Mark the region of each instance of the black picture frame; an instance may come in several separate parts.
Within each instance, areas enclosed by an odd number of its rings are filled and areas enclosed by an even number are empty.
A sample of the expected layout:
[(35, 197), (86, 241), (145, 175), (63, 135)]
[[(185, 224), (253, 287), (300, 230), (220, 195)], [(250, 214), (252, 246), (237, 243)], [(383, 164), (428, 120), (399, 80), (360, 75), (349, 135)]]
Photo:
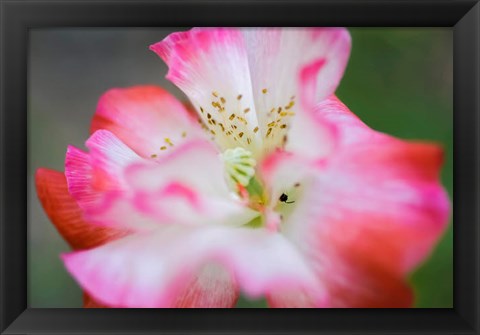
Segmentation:
[[(480, 33), (480, 3), (472, 0), (413, 1), (407, 0), (374, 0), (284, 1), (251, 0), (235, 1), (197, 0), (160, 1), (148, 0), (91, 1), (25, 0), (0, 0), (1, 41), (0, 84), (0, 125), (1, 129), (0, 212), (1, 217), (0, 330), (2, 334), (42, 334), (75, 333), (79, 334), (142, 333), (219, 333), (224, 334), (253, 333), (262, 334), (285, 333), (297, 334), (318, 333), (417, 333), (480, 334), (479, 289), (480, 282), (479, 191)], [(96, 310), (74, 309), (32, 309), (27, 306), (27, 60), (29, 29), (45, 27), (104, 27), (109, 26), (135, 27), (168, 26), (417, 26), (441, 26), (454, 27), (454, 220), (455, 224), (454, 245), (454, 307), (450, 309), (320, 309), (280, 310), (266, 309), (200, 310), (114, 309)]]

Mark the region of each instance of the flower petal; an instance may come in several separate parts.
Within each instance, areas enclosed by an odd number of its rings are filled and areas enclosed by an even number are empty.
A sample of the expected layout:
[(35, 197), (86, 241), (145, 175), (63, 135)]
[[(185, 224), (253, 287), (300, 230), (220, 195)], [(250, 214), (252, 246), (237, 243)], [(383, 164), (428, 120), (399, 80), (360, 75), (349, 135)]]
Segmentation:
[[(324, 193), (323, 205), (330, 207), (326, 217), (336, 222), (342, 221), (361, 229), (364, 244), (358, 244), (371, 252), (370, 246), (375, 241), (385, 249), (378, 257), (383, 266), (399, 273), (406, 274), (425, 258), (444, 230), (448, 222), (449, 214), (449, 199), (439, 180), (439, 174), (443, 159), (443, 150), (436, 145), (424, 143), (412, 143), (391, 139), (388, 143), (383, 141), (381, 145), (374, 143), (355, 146), (339, 155), (329, 163), (319, 185)], [(367, 243), (366, 238), (372, 236), (372, 243)], [(366, 231), (369, 235), (363, 236)], [(386, 255), (390, 250), (392, 254)], [(338, 229), (343, 228), (338, 224)]]
[(285, 150), (312, 160), (317, 160), (325, 158), (335, 150), (338, 144), (338, 138), (337, 129), (333, 123), (332, 125), (311, 112), (306, 110), (297, 115), (293, 121), (288, 134), (288, 140), (286, 141)]
[[(245, 38), (256, 108), (264, 112), (263, 116), (274, 107), (288, 106), (291, 101), (308, 93), (311, 103), (317, 103), (334, 93), (343, 75), (350, 54), (351, 40), (348, 31), (343, 28), (248, 28), (242, 30)], [(301, 82), (299, 76), (305, 67), (309, 68), (311, 73), (307, 82)], [(288, 109), (296, 110), (298, 105), (291, 105)]]
[(227, 186), (223, 163), (219, 153), (213, 145), (207, 141), (191, 141), (178, 148), (167, 156), (161, 158), (154, 163), (148, 162), (141, 162), (129, 166), (125, 176), (128, 183), (132, 188), (147, 191), (153, 191), (157, 189), (161, 186), (175, 181), (186, 185), (190, 185), (197, 189), (202, 190), (203, 195), (214, 195), (224, 197), (231, 197), (232, 193)]
[(239, 296), (238, 288), (236, 283), (228, 271), (224, 268), (215, 264), (211, 264), (205, 266), (193, 279), (179, 295), (174, 304), (175, 308), (231, 308), (235, 306)]
[[(239, 297), (238, 288), (228, 272), (223, 268), (213, 264), (204, 267), (179, 294), (172, 306), (174, 308), (230, 308), (234, 307)], [(98, 302), (87, 293), (84, 293), (84, 299), (83, 308), (110, 308), (110, 306)]]
[[(239, 29), (223, 28), (195, 28), (188, 31), (173, 33), (162, 41), (152, 45), (151, 49), (161, 57), (169, 67), (167, 78), (180, 88), (189, 98), (203, 120), (206, 127), (211, 130), (221, 148), (234, 148), (242, 142), (242, 146), (254, 152), (259, 148), (261, 137), (253, 132), (254, 128), (258, 125), (252, 93), (250, 75), (244, 39)], [(244, 133), (249, 133), (253, 136), (236, 136), (236, 142), (233, 134), (229, 135), (230, 125), (235, 123), (238, 129), (242, 128)], [(242, 122), (236, 119), (241, 116)]]
[(372, 266), (368, 260), (359, 260), (354, 257), (350, 258), (346, 255), (345, 257), (338, 258), (331, 255), (331, 262), (338, 262), (343, 267), (338, 267), (331, 269), (325, 269), (324, 272), (331, 271), (328, 275), (321, 276), (323, 285), (328, 293), (327, 297), (320, 303), (313, 301), (308, 291), (290, 290), (289, 292), (272, 294), (267, 296), (267, 300), (270, 307), (275, 308), (396, 308), (405, 308), (412, 307), (413, 301), (413, 293), (406, 281), (385, 271), (381, 268)]
[[(323, 155), (331, 150), (331, 129), (316, 122), (313, 128), (307, 114), (314, 102), (319, 102), (334, 92), (340, 81), (346, 66), (350, 51), (350, 37), (348, 31), (342, 28), (256, 28), (242, 30), (245, 37), (256, 108), (260, 126), (259, 134), (263, 134), (265, 148), (274, 148), (286, 141), (288, 146), (304, 151), (312, 150), (312, 145), (308, 141), (313, 139), (320, 144), (313, 149), (316, 155)], [(305, 67), (312, 68), (311, 74), (306, 81), (301, 75)], [(304, 97), (308, 97), (310, 104), (305, 104)], [(309, 64), (315, 64), (314, 68)]]
[[(105, 129), (110, 131), (139, 155), (148, 158), (153, 155), (162, 156), (170, 147), (170, 143), (177, 145), (187, 140), (201, 138), (205, 136), (198, 125), (195, 119), (177, 99), (166, 91), (157, 86), (136, 86), (128, 88), (119, 88), (110, 90), (102, 96), (98, 104), (96, 113), (92, 121), (91, 134), (100, 129)], [(160, 150), (163, 146), (166, 150)]]
[(318, 104), (317, 103), (313, 109), (314, 118), (318, 119), (322, 122), (326, 122), (335, 127), (336, 131), (337, 144), (342, 147), (346, 147), (353, 144), (370, 143), (374, 142), (378, 145), (382, 145), (382, 142), (387, 142), (391, 141), (391, 137), (382, 133), (372, 130), (366, 125), (339, 100), (336, 96), (333, 95)]
[(61, 235), (73, 249), (83, 249), (95, 247), (112, 240), (125, 236), (128, 231), (101, 227), (96, 226), (84, 221), (82, 212), (76, 202), (68, 192), (66, 179), (63, 173), (47, 169), (38, 169), (35, 176), (38, 197), (46, 213)]
[[(317, 172), (308, 171), (302, 176), (307, 182), (302, 183), (303, 190), (296, 199), (295, 207), (282, 225), (284, 233), (298, 246), (313, 265), (319, 278), (331, 294), (326, 302), (329, 307), (404, 307), (412, 303), (412, 295), (405, 281), (405, 276), (427, 257), (448, 223), (449, 203), (447, 195), (439, 182), (439, 172), (442, 162), (442, 150), (435, 145), (420, 143), (410, 143), (383, 136), (378, 141), (364, 142), (339, 148), (328, 160), (315, 163)], [(285, 155), (269, 160), (275, 163), (268, 166), (271, 175), (280, 176), (289, 170), (294, 174), (303, 161), (298, 157)], [(287, 304), (310, 306), (307, 297), (296, 292), (285, 296), (279, 295), (269, 296), (273, 306), (283, 306)]]
[[(258, 156), (276, 147), (282, 146), (291, 118), (295, 113), (295, 98), (305, 87), (310, 93), (310, 100), (320, 101), (334, 92), (344, 71), (350, 50), (350, 38), (346, 29), (334, 28), (298, 29), (294, 28), (282, 29), (275, 28), (263, 29), (223, 29), (196, 28), (189, 31), (171, 34), (164, 40), (150, 47), (170, 66), (167, 77), (187, 94), (197, 109), (204, 122), (223, 149), (236, 147), (240, 144)], [(304, 83), (299, 86), (299, 74), (302, 68), (312, 62), (320, 64)]]
[(110, 308), (110, 307), (104, 304), (98, 302), (87, 293), (85, 291), (83, 294), (83, 308)]
[(91, 250), (69, 254), (63, 256), (66, 267), (86, 291), (99, 301), (112, 306), (125, 307), (171, 307), (175, 302), (179, 293), (185, 289), (194, 274), (208, 264), (216, 263), (227, 268), (248, 296), (257, 297), (263, 294), (297, 287), (302, 288), (317, 289), (312, 274), (294, 247), (279, 234), (272, 234), (264, 230), (215, 227), (210, 228), (170, 225), (153, 233), (132, 235), (125, 238)]
[(317, 167), (308, 160), (300, 156), (284, 151), (277, 151), (267, 156), (262, 162), (260, 166), (259, 171), (270, 195), (271, 201), (270, 206), (274, 206), (277, 202), (282, 193), (293, 190), (304, 184), (308, 184), (308, 180), (315, 172)]
[(144, 160), (136, 154), (113, 134), (106, 130), (99, 130), (90, 137), (86, 144), (90, 150), (89, 154), (70, 146), (67, 151), (65, 165), (65, 174), (67, 179), (69, 192), (83, 209), (96, 206), (102, 193), (109, 191), (124, 189), (124, 184), (123, 171), (125, 167), (136, 161)]
[[(82, 212), (75, 201), (68, 192), (65, 176), (61, 172), (45, 169), (38, 169), (36, 175), (36, 184), (38, 196), (47, 214), (59, 232), (71, 247), (76, 250), (93, 248), (127, 235), (129, 231), (96, 226), (84, 221)], [(220, 268), (210, 266), (203, 269), (187, 286), (184, 291), (179, 293), (174, 307), (233, 307), (238, 297), (238, 293), (235, 282)], [(110, 308), (106, 304), (98, 302), (88, 294), (84, 292), (84, 300), (83, 307), (88, 308)]]
[(228, 188), (225, 177), (223, 163), (216, 149), (211, 143), (204, 141), (192, 141), (179, 147), (168, 155), (153, 161), (144, 160), (131, 165), (124, 171), (125, 191), (113, 190), (104, 194), (102, 201), (96, 206), (86, 210), (86, 216), (93, 222), (105, 225), (112, 225), (137, 230), (153, 229), (163, 224), (187, 224), (216, 223), (234, 225), (239, 225), (247, 223), (259, 214), (249, 208), (233, 193)]

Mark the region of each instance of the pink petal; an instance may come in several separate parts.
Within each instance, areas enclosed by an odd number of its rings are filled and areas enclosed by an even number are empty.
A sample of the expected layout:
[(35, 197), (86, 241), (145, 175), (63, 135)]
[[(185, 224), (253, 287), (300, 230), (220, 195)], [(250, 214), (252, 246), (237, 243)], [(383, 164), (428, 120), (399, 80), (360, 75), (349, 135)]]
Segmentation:
[(122, 176), (125, 180), (125, 191), (112, 190), (104, 195), (102, 201), (96, 207), (86, 210), (86, 217), (93, 222), (105, 225), (112, 225), (137, 230), (147, 230), (157, 228), (162, 224), (186, 224), (219, 223), (231, 225), (243, 225), (260, 214), (250, 209), (234, 194), (228, 188), (224, 173), (223, 163), (216, 149), (210, 142), (202, 141), (192, 141), (177, 148), (168, 155), (153, 161), (144, 160), (127, 167)]
[(384, 141), (388, 142), (392, 139), (389, 136), (373, 130), (366, 125), (339, 100), (336, 96), (333, 95), (314, 106), (312, 113), (313, 118), (320, 120), (320, 122), (328, 123), (335, 127), (336, 132), (337, 144), (343, 147), (350, 145), (364, 143), (370, 143), (374, 142), (380, 145)]
[[(149, 158), (153, 155), (162, 156), (171, 146), (164, 140), (167, 138), (176, 145), (188, 140), (203, 138), (204, 135), (194, 118), (176, 98), (159, 87), (153, 86), (136, 86), (128, 88), (119, 88), (110, 90), (102, 96), (98, 104), (97, 110), (92, 122), (91, 134), (100, 129), (109, 130), (141, 156)], [(167, 150), (160, 150), (164, 145)]]
[[(364, 231), (374, 236), (373, 240), (377, 241), (381, 235), (382, 243), (378, 242), (385, 251), (377, 257), (382, 260), (382, 265), (398, 273), (406, 274), (421, 262), (428, 255), (447, 225), (449, 217), (449, 202), (448, 197), (439, 180), (439, 174), (443, 159), (443, 150), (436, 145), (423, 143), (409, 143), (393, 139), (388, 143), (383, 141), (381, 145), (369, 144), (356, 146), (332, 159), (320, 184), (325, 193), (324, 205), (330, 207), (327, 217), (334, 221), (350, 221), (349, 225), (362, 225), (361, 233), (365, 243)], [(369, 250), (371, 243), (359, 244)], [(376, 229), (376, 225), (383, 225), (380, 231)], [(387, 256), (388, 250), (393, 253)], [(342, 225), (338, 224), (340, 230)]]
[(138, 208), (154, 217), (159, 221), (171, 221), (191, 224), (205, 222), (212, 223), (217, 222), (230, 225), (243, 225), (260, 214), (248, 208), (228, 187), (223, 163), (217, 150), (210, 142), (202, 141), (195, 141), (186, 144), (154, 164), (135, 164), (126, 171), (126, 177), (131, 188), (135, 190), (137, 197)]
[[(409, 307), (412, 302), (412, 295), (406, 283), (406, 276), (428, 256), (447, 225), (449, 213), (449, 200), (439, 181), (439, 172), (442, 162), (442, 150), (435, 145), (419, 143), (409, 143), (383, 136), (370, 143), (361, 141), (338, 149), (328, 160), (316, 163), (317, 173), (298, 174), (303, 189), (296, 201), (294, 211), (282, 225), (284, 233), (300, 247), (315, 269), (319, 278), (330, 293), (325, 305), (332, 307)], [(276, 158), (270, 158), (263, 170), (265, 175), (270, 175), (271, 181), (289, 169), (293, 174), (304, 161), (292, 155), (278, 154)], [(312, 306), (307, 293), (291, 292), (287, 295), (275, 294), (269, 297), (273, 306)]]
[(161, 186), (175, 181), (183, 184), (190, 185), (197, 189), (202, 190), (204, 195), (214, 195), (227, 197), (231, 196), (231, 192), (227, 185), (225, 177), (224, 167), (219, 153), (212, 143), (205, 141), (191, 141), (177, 148), (168, 155), (156, 161), (155, 164), (151, 163), (146, 164), (142, 162), (130, 166), (126, 172), (126, 178), (128, 182), (133, 188), (148, 191), (156, 190)]
[[(262, 106), (263, 110), (268, 111), (274, 106), (286, 106), (292, 96), (301, 97), (308, 93), (313, 103), (319, 102), (334, 92), (342, 77), (350, 54), (351, 40), (348, 31), (343, 28), (257, 28), (241, 30), (245, 35), (250, 70), (257, 107)], [(308, 81), (301, 80), (300, 75), (305, 67), (311, 69)], [(268, 89), (271, 94), (263, 94), (262, 88)]]
[(175, 308), (231, 308), (236, 305), (239, 295), (238, 288), (230, 273), (220, 266), (211, 264), (204, 267), (193, 279), (179, 295), (174, 304)]
[(67, 179), (69, 192), (82, 208), (85, 209), (92, 206), (96, 206), (102, 193), (115, 190), (120, 190), (124, 188), (123, 170), (129, 165), (136, 161), (144, 160), (136, 154), (109, 131), (105, 130), (99, 130), (90, 137), (86, 144), (90, 150), (89, 154), (70, 146), (67, 151), (65, 165), (65, 174)]
[[(180, 292), (176, 300), (171, 307), (176, 308), (230, 308), (234, 307), (239, 297), (238, 288), (228, 272), (223, 268), (212, 264), (204, 267), (197, 275), (192, 278), (191, 282), (187, 284), (184, 290)], [(98, 302), (88, 294), (84, 292), (84, 308), (110, 308), (111, 306)]]
[[(271, 111), (280, 108), (292, 108), (290, 112), (301, 112), (301, 104), (297, 102), (296, 107), (288, 105), (295, 102), (295, 96), (303, 96), (302, 89), (308, 91), (309, 99), (318, 102), (334, 92), (343, 74), (350, 51), (350, 38), (346, 29), (332, 28), (298, 29), (294, 28), (282, 29), (275, 28), (263, 29), (222, 29), (196, 28), (186, 32), (175, 33), (151, 47), (169, 66), (168, 78), (185, 92), (197, 109), (207, 125), (211, 117), (221, 120), (226, 115), (240, 115), (246, 119), (246, 131), (250, 136), (240, 137), (236, 141), (247, 141), (242, 145), (258, 155), (258, 151), (269, 150), (279, 146), (288, 127), (288, 121), (277, 135), (268, 137), (272, 115)], [(223, 149), (239, 145), (214, 124), (210, 128)], [(301, 82), (299, 74), (304, 66), (308, 66), (312, 63), (322, 63), (308, 79)], [(218, 113), (216, 99), (222, 99), (222, 105), (227, 113)], [(329, 138), (328, 129), (317, 136), (324, 140)], [(230, 121), (224, 120), (228, 128)], [(317, 126), (316, 133), (322, 132)]]
[(126, 307), (170, 307), (178, 300), (178, 296), (192, 280), (193, 276), (207, 264), (218, 264), (228, 269), (245, 293), (254, 298), (275, 291), (280, 292), (294, 288), (318, 289), (311, 272), (293, 246), (280, 235), (261, 230), (216, 227), (204, 228), (181, 226), (169, 226), (154, 233), (136, 234), (92, 250), (64, 255), (63, 259), (69, 271), (87, 292), (100, 302), (113, 306)]
[[(312, 120), (306, 115), (313, 104), (322, 100), (334, 92), (342, 77), (346, 66), (350, 51), (350, 37), (348, 31), (342, 28), (261, 28), (241, 30), (245, 37), (256, 108), (260, 125), (260, 132), (264, 134), (268, 131), (268, 124), (272, 121), (270, 112), (272, 108), (295, 113), (295, 117), (287, 117), (283, 121), (289, 131), (284, 134), (288, 136), (287, 145), (303, 152), (313, 151), (315, 155), (324, 155), (332, 149), (332, 131), (328, 126)], [(301, 77), (302, 72), (305, 67), (313, 67), (309, 64), (315, 64), (314, 71), (307, 80)], [(313, 148), (308, 141), (314, 139), (319, 144)], [(304, 97), (308, 97), (309, 103), (305, 105)], [(267, 138), (267, 144), (276, 140)]]
[[(337, 127), (341, 126), (329, 118), (323, 118), (317, 110), (323, 110), (327, 113), (332, 112), (344, 115), (352, 113), (343, 113), (347, 108), (337, 99), (331, 96), (339, 82), (344, 71), (349, 54), (351, 41), (347, 31), (335, 28), (326, 31), (317, 35), (323, 37), (326, 45), (333, 45), (329, 52), (329, 57), (317, 57), (302, 65), (298, 71), (299, 75), (298, 88), (301, 104), (299, 112), (292, 122), (286, 149), (313, 159), (323, 158), (334, 150), (340, 140)], [(327, 101), (323, 101), (328, 97)]]
[(288, 190), (295, 189), (297, 185), (308, 183), (308, 179), (315, 174), (317, 167), (308, 160), (303, 157), (284, 151), (278, 151), (265, 158), (260, 166), (259, 172), (266, 186), (267, 190), (272, 202), (270, 205), (273, 206), (278, 202), (280, 195)]
[(322, 281), (328, 293), (326, 298), (319, 303), (314, 301), (309, 293), (304, 290), (297, 290), (293, 289), (288, 292), (272, 294), (267, 296), (267, 300), (270, 307), (275, 308), (407, 308), (412, 307), (414, 300), (412, 289), (410, 288), (405, 279), (393, 275), (380, 268), (372, 266), (368, 261), (364, 262), (353, 257), (346, 256), (339, 258), (331, 258), (332, 262), (338, 262), (345, 267), (336, 270), (330, 274), (322, 276)]
[[(250, 86), (248, 64), (243, 37), (238, 29), (220, 28), (196, 28), (189, 31), (173, 33), (163, 40), (151, 46), (151, 50), (158, 54), (169, 66), (168, 78), (195, 100), (203, 95), (210, 97), (213, 90), (225, 87), (241, 89), (240, 93), (247, 93)], [(218, 87), (211, 87), (217, 83)]]
[(285, 146), (285, 150), (289, 151), (306, 158), (313, 160), (323, 159), (334, 152), (338, 144), (338, 131), (335, 124), (329, 123), (313, 113), (313, 109), (309, 110), (304, 110), (295, 116), (288, 134), (288, 140)]
[[(155, 52), (165, 61), (169, 68), (167, 78), (180, 88), (188, 97), (197, 110), (205, 125), (214, 133), (218, 143), (222, 149), (238, 146), (238, 142), (244, 142), (243, 146), (253, 152), (260, 148), (260, 134), (253, 134), (253, 130), (258, 124), (256, 115), (247, 56), (244, 38), (239, 29), (225, 28), (195, 28), (188, 31), (173, 33), (162, 41), (152, 45), (151, 49)], [(244, 132), (252, 134), (247, 142), (247, 136), (238, 139), (235, 143), (232, 136), (225, 135), (224, 128), (229, 130), (232, 121), (227, 118), (235, 113), (245, 119), (246, 123)], [(220, 104), (224, 107), (222, 113), (217, 109)], [(210, 124), (211, 119), (215, 120), (215, 124)], [(248, 109), (250, 113), (243, 113)]]
[[(141, 210), (137, 208), (133, 195), (130, 191), (120, 192), (122, 191), (110, 191), (98, 195), (98, 200), (95, 204), (84, 209), (84, 218), (95, 225), (120, 229), (127, 229), (134, 232), (145, 231), (150, 231), (157, 228), (162, 222)], [(160, 202), (165, 199), (155, 199)]]
[[(96, 226), (84, 221), (82, 217), (82, 212), (75, 201), (68, 193), (66, 180), (63, 173), (46, 169), (39, 169), (36, 174), (36, 184), (38, 196), (47, 214), (61, 235), (74, 250), (87, 249), (99, 246), (107, 242), (126, 236), (129, 232), (110, 228)], [(238, 297), (238, 292), (235, 283), (225, 271), (215, 266), (208, 266), (203, 269), (187, 286), (179, 295), (173, 307), (233, 307)], [(84, 308), (107, 308), (111, 306), (97, 302), (89, 294), (84, 294)]]
[(47, 169), (38, 169), (35, 176), (36, 186), (38, 197), (46, 213), (56, 228), (69, 245), (74, 249), (85, 249), (95, 247), (105, 243), (125, 236), (128, 232), (124, 230), (114, 229), (95, 226), (83, 219), (82, 212), (77, 203), (68, 192), (66, 180), (63, 173)]

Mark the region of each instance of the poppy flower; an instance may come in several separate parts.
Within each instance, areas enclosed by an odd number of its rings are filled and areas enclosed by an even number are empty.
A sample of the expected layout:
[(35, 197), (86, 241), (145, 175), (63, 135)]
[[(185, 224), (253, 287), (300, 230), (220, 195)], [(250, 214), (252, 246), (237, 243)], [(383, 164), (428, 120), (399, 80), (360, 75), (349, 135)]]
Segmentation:
[(449, 200), (439, 180), (443, 151), (436, 144), (404, 141), (373, 130), (360, 121), (334, 94), (346, 67), (351, 45), (348, 31), (342, 28), (248, 29), (197, 28), (184, 32), (174, 33), (150, 47), (169, 65), (167, 77), (190, 98), (194, 113), (160, 87), (142, 86), (110, 90), (101, 98), (92, 122), (91, 136), (86, 143), (88, 153), (71, 146), (66, 152), (65, 173), (40, 168), (36, 175), (37, 191), (45, 210), (58, 230), (75, 251), (61, 255), (67, 269), (85, 291), (85, 307), (234, 307), (240, 292), (252, 298), (265, 296), (271, 307), (410, 307), (414, 301), (407, 275), (426, 259), (446, 227), (449, 215)]

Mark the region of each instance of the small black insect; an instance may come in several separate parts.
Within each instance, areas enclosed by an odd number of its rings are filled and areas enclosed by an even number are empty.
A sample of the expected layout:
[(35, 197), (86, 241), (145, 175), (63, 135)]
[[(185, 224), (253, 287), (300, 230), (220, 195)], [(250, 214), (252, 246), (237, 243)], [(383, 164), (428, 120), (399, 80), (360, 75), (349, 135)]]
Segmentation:
[(280, 202), (283, 202), (289, 204), (296, 202), (294, 201), (290, 201), (289, 203), (288, 199), (288, 195), (287, 195), (284, 193), (283, 192), (279, 199)]

